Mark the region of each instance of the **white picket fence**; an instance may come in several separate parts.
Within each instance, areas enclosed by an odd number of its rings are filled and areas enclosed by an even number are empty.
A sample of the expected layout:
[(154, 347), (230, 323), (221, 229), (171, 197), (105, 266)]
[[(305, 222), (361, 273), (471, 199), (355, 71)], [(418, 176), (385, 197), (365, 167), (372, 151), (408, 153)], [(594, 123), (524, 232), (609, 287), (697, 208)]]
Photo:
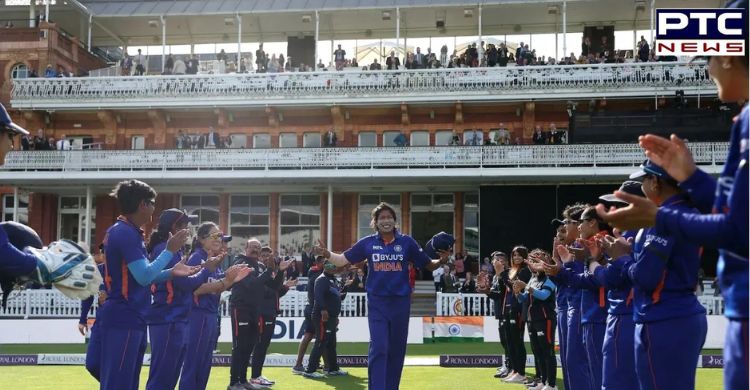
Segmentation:
[[(44, 290), (18, 290), (11, 292), (5, 309), (0, 309), (0, 318), (21, 318), (25, 319), (42, 318), (80, 318), (81, 301), (69, 298), (56, 290), (42, 289)], [(280, 302), (281, 317), (304, 317), (304, 307), (307, 302), (307, 293), (303, 291), (289, 291), (285, 296), (281, 297)], [(348, 293), (342, 303), (341, 317), (358, 317), (367, 315), (366, 293)], [(221, 306), (222, 316), (229, 317), (229, 307), (228, 302), (224, 301)], [(96, 304), (88, 315), (95, 318), (96, 310)]]
[[(466, 316), (494, 316), (494, 311), (492, 301), (487, 295), (481, 294), (441, 293), (438, 291), (436, 301), (436, 316), (455, 316), (459, 315)], [(724, 301), (722, 297), (705, 294), (697, 297), (702, 306), (706, 309), (708, 315), (723, 315), (724, 311)]]

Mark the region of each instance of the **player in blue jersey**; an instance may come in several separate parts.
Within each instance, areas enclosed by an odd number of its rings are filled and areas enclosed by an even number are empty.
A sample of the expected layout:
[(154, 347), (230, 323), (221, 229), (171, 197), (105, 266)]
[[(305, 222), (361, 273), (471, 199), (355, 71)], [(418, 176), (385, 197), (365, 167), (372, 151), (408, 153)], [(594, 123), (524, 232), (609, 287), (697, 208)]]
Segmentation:
[[(188, 317), (191, 308), (193, 291), (206, 281), (209, 270), (205, 268), (193, 276), (176, 278), (151, 285), (153, 300), (146, 316), (149, 329), (149, 337), (151, 345), (151, 359), (148, 380), (146, 386), (146, 390), (173, 389), (177, 383), (186, 353)], [(161, 213), (156, 229), (151, 235), (147, 248), (151, 259), (155, 259), (166, 247), (169, 236), (187, 228), (190, 223), (197, 224), (197, 216), (190, 216), (185, 211), (177, 209), (167, 209)], [(172, 257), (166, 267), (171, 267), (178, 263), (184, 256), (181, 248)], [(210, 264), (214, 269), (217, 264), (215, 262)]]
[[(81, 311), (78, 326), (79, 332), (84, 336), (88, 335), (89, 338), (86, 352), (85, 365), (88, 372), (99, 382), (100, 376), (101, 346), (101, 339), (96, 322), (89, 328), (88, 323), (88, 314), (94, 302), (95, 296), (90, 297), (81, 301)], [(106, 299), (106, 293), (104, 283), (100, 287), (100, 294), (96, 297), (99, 309), (103, 305)], [(104, 264), (98, 264), (100, 274), (105, 274)]]
[[(723, 171), (717, 181), (698, 168), (684, 142), (675, 135), (668, 140), (652, 135), (641, 136), (639, 140), (648, 158), (661, 167), (678, 182), (681, 189), (685, 190), (700, 213), (686, 213), (682, 210), (668, 207), (658, 207), (651, 201), (621, 194), (616, 194), (631, 204), (628, 208), (606, 211), (603, 206), (599, 206), (599, 213), (612, 224), (623, 229), (631, 229), (654, 226), (658, 235), (670, 236), (700, 245), (718, 248), (720, 254), (717, 270), (721, 291), (725, 301), (725, 314), (728, 320), (724, 350), (724, 388), (729, 389), (744, 389), (750, 387), (748, 364), (749, 355), (748, 336), (748, 297), (750, 293), (748, 259), (748, 168), (748, 129), (750, 118), (747, 103), (750, 97), (748, 91), (748, 51), (743, 57), (717, 56), (709, 58), (709, 74), (717, 86), (719, 98), (725, 102), (741, 102), (746, 104), (732, 126), (729, 151)], [(727, 8), (748, 9), (748, 0), (729, 1)], [(749, 47), (745, 36), (745, 48)]]
[(151, 221), (157, 193), (145, 183), (135, 180), (120, 182), (110, 194), (116, 198), (122, 214), (107, 231), (104, 241), (105, 263), (105, 284), (107, 299), (98, 314), (98, 326), (101, 336), (100, 388), (104, 390), (123, 389), (137, 389), (146, 345), (146, 315), (150, 306), (150, 285), (177, 277), (189, 276), (199, 271), (201, 267), (191, 267), (180, 261), (171, 268), (165, 268), (175, 254), (185, 243), (189, 234), (187, 229), (179, 231), (167, 240), (166, 249), (149, 263), (141, 226)]
[[(408, 261), (412, 263), (418, 268), (434, 269), (448, 260), (454, 240), (446, 234), (438, 235), (431, 240), (435, 253), (427, 254), (410, 236), (402, 234), (396, 228), (396, 211), (389, 205), (381, 202), (371, 213), (371, 225), (376, 233), (361, 239), (354, 246), (340, 254), (329, 251), (322, 242), (315, 249), (316, 253), (321, 254), (338, 267), (367, 260), (368, 270), (367, 290), (368, 318), (370, 337), (368, 360), (368, 381), (370, 389), (387, 390), (397, 390), (399, 386), (406, 349), (410, 308), (410, 291), (408, 272)], [(439, 254), (440, 259), (430, 259)]]

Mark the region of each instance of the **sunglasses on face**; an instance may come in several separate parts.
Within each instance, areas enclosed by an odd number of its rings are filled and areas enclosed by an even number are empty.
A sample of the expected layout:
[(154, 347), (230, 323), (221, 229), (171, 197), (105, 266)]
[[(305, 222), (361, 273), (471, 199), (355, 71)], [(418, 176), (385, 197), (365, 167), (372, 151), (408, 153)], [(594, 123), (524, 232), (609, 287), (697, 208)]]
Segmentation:
[(223, 233), (221, 232), (216, 232), (208, 235), (207, 238), (216, 239), (220, 239), (223, 235)]
[(155, 204), (155, 200), (153, 199), (147, 199), (143, 201), (144, 205), (149, 206), (154, 206)]

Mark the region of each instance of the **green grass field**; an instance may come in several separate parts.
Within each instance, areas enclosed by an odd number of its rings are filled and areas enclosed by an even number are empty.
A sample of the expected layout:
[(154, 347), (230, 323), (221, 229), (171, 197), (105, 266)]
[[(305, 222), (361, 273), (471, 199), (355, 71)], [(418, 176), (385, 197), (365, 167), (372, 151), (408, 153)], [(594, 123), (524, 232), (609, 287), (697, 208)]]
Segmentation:
[[(406, 390), (413, 389), (418, 390), (433, 389), (437, 390), (458, 388), (475, 389), (523, 389), (523, 386), (503, 383), (491, 376), (495, 373), (493, 368), (452, 368), (407, 366), (404, 370), (400, 388)], [(82, 366), (17, 366), (13, 367), (0, 367), (0, 375), (3, 379), (3, 388), (31, 390), (38, 389), (74, 390), (93, 389), (97, 388), (97, 383)], [(318, 389), (363, 390), (367, 388), (367, 368), (345, 368), (351, 375), (347, 377), (337, 377), (319, 381), (311, 380), (292, 374), (289, 367), (270, 367), (263, 370), (265, 376), (278, 382), (272, 389)], [(407, 356), (437, 356), (441, 354), (497, 354), (501, 351), (498, 343), (440, 343), (434, 344), (408, 345)], [(85, 345), (57, 344), (0, 344), (0, 354), (69, 353), (85, 353)], [(722, 390), (722, 369), (698, 369), (696, 389), (705, 390)], [(207, 389), (218, 390), (227, 388), (229, 372), (229, 367), (214, 367), (212, 371)], [(367, 343), (339, 343), (338, 354), (367, 355)], [(296, 354), (297, 343), (272, 343), (269, 353)], [(148, 376), (148, 367), (144, 366), (141, 375), (141, 388), (145, 388), (145, 383)], [(227, 343), (221, 343), (219, 347), (222, 354), (230, 353), (232, 347)], [(704, 350), (703, 353), (720, 354), (721, 350)], [(558, 388), (564, 388), (558, 378)]]
[[(417, 389), (421, 390), (430, 389), (440, 390), (445, 389), (523, 389), (521, 385), (505, 384), (492, 377), (494, 369), (486, 368), (405, 367), (400, 389), (404, 390)], [(0, 375), (3, 379), (3, 389), (44, 390), (51, 389), (62, 390), (87, 390), (97, 388), (97, 382), (80, 366), (47, 366), (25, 367), (0, 367)], [(320, 389), (363, 390), (367, 388), (367, 368), (356, 368), (348, 369), (350, 376), (332, 378), (318, 381), (291, 374), (290, 368), (268, 368), (263, 370), (266, 376), (278, 382), (272, 389), (303, 389), (316, 390)], [(722, 371), (717, 369), (698, 369), (696, 389), (704, 390), (722, 390)], [(214, 390), (227, 389), (229, 369), (224, 367), (213, 368), (207, 389)], [(140, 388), (144, 388), (149, 369), (145, 366), (141, 376)], [(562, 385), (558, 379), (558, 388), (562, 389)]]

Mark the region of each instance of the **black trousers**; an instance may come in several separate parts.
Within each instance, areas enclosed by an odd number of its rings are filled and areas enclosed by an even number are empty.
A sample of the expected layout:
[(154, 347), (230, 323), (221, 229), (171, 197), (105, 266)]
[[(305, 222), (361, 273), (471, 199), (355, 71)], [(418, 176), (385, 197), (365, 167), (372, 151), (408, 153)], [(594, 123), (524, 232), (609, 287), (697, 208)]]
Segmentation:
[(276, 316), (268, 317), (261, 315), (258, 322), (260, 329), (259, 328), (260, 337), (259, 341), (255, 346), (252, 356), (252, 371), (251, 378), (257, 378), (262, 375), (262, 370), (269, 346), (274, 332)]
[(532, 348), (536, 349), (534, 352), (535, 361), (539, 361), (537, 376), (541, 378), (543, 383), (550, 386), (554, 386), (556, 381), (557, 364), (554, 347), (556, 320), (554, 316), (549, 318), (541, 320), (536, 320), (529, 323), (529, 332)]
[(513, 313), (508, 321), (508, 344), (510, 352), (511, 365), (514, 370), (521, 375), (525, 375), (526, 357), (526, 350), (523, 338), (524, 328), (524, 322), (520, 314), (521, 313)]
[(509, 317), (501, 315), (499, 319), (499, 332), (500, 342), (503, 349), (503, 356), (504, 354), (503, 365), (509, 370), (513, 369), (509, 355), (510, 348), (509, 346), (508, 339), (509, 339), (508, 335)]
[(316, 371), (319, 367), (319, 362), (322, 355), (328, 365), (328, 371), (335, 371), (339, 370), (337, 359), (336, 342), (337, 344), (336, 336), (338, 321), (337, 317), (330, 316), (328, 321), (324, 322), (319, 314), (313, 314), (312, 318), (315, 329), (315, 342), (309, 358), (308, 368), (306, 372), (311, 373)]
[(231, 310), (232, 330), (232, 353), (230, 373), (230, 385), (247, 382), (247, 371), (251, 355), (256, 345), (259, 341), (259, 328), (258, 323), (259, 319), (257, 314), (244, 311), (234, 308)]
[(532, 353), (535, 358), (534, 360), (535, 372), (535, 378), (543, 378), (543, 370), (540, 366), (540, 359), (538, 358), (540, 350), (539, 342), (536, 337), (533, 337), (535, 330), (532, 326), (531, 322), (526, 323), (530, 339), (530, 346), (532, 350)]

